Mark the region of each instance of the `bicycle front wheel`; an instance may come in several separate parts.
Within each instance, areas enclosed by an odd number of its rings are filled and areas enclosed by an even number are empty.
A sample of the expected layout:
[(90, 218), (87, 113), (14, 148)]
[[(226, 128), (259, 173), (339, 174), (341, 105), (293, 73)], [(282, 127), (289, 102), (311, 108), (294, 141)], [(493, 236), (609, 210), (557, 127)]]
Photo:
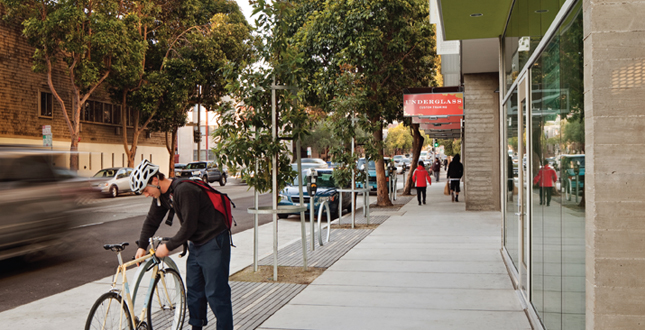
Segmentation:
[(99, 297), (92, 307), (85, 326), (85, 330), (133, 330), (130, 312), (127, 304), (121, 304), (122, 298), (120, 295), (114, 292), (108, 292)]
[(148, 301), (148, 323), (151, 330), (155, 329), (160, 330), (178, 330), (182, 329), (186, 311), (186, 297), (183, 282), (179, 273), (172, 269), (164, 269), (159, 272), (154, 282), (153, 289)]

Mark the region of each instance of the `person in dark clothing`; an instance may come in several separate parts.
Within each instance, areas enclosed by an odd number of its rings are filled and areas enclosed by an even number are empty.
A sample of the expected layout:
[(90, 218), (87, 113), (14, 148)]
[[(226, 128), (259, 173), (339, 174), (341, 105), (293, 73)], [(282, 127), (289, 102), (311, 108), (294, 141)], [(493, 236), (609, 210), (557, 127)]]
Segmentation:
[(439, 182), (439, 178), (440, 174), (441, 164), (438, 158), (435, 158), (435, 160), (432, 166), (432, 170), (435, 176), (436, 182)]
[(447, 170), (448, 166), (448, 162), (447, 158), (444, 158), (443, 162), (444, 170)]
[(463, 166), (460, 161), (460, 155), (456, 154), (453, 158), (448, 167), (447, 177), (450, 181), (450, 187), (452, 199), (453, 202), (458, 202), (458, 197), (460, 190), (460, 181), (463, 175)]
[(233, 330), (233, 321), (231, 291), (228, 281), (230, 262), (230, 232), (227, 227), (225, 216), (215, 209), (207, 193), (195, 184), (179, 184), (186, 179), (169, 179), (159, 172), (159, 167), (145, 160), (131, 173), (130, 184), (132, 191), (141, 193), (147, 197), (153, 197), (153, 202), (142, 226), (136, 258), (145, 255), (148, 240), (157, 230), (166, 214), (173, 209), (181, 224), (178, 233), (164, 244), (159, 245), (156, 252), (157, 257), (165, 257), (174, 249), (188, 242), (189, 254), (186, 264), (187, 303), (190, 315), (189, 322), (193, 330), (200, 330), (207, 325), (207, 304), (210, 306), (217, 320), (216, 330)]
[(431, 186), (431, 179), (428, 173), (425, 169), (423, 161), (419, 161), (418, 165), (413, 174), (412, 179), (415, 184), (417, 192), (417, 199), (420, 206), (423, 201), (423, 204), (426, 204), (426, 191), (427, 187), (426, 183)]

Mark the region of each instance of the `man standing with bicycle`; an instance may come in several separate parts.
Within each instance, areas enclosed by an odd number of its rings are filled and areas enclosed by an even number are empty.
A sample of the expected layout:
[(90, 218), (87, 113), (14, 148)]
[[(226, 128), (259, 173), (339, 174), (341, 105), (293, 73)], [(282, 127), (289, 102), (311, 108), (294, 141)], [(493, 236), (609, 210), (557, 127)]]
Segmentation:
[(170, 252), (188, 241), (189, 253), (186, 266), (187, 303), (190, 315), (189, 322), (193, 330), (200, 330), (207, 325), (207, 303), (217, 319), (217, 330), (233, 330), (233, 321), (231, 297), (231, 291), (228, 281), (230, 265), (230, 233), (226, 223), (225, 216), (215, 209), (206, 192), (196, 185), (190, 184), (177, 185), (182, 179), (169, 179), (159, 172), (159, 167), (144, 159), (131, 174), (130, 181), (132, 191), (141, 193), (147, 197), (152, 197), (153, 201), (141, 231), (136, 258), (145, 256), (149, 237), (154, 235), (169, 210), (174, 210), (182, 225), (177, 234), (164, 244), (159, 245), (156, 251), (156, 256), (162, 258), (168, 256)]

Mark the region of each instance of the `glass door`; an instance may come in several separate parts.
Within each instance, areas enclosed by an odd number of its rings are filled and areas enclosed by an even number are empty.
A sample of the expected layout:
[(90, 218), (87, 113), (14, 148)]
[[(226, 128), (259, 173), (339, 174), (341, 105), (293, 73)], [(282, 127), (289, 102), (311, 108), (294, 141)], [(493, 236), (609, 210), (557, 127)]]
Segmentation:
[(529, 231), (531, 227), (529, 224), (530, 220), (528, 215), (530, 206), (529, 201), (530, 197), (529, 190), (532, 186), (530, 176), (530, 164), (531, 160), (530, 153), (528, 149), (530, 134), (526, 134), (529, 126), (530, 114), (529, 79), (527, 74), (519, 79), (518, 90), (518, 134), (517, 138), (518, 142), (518, 208), (517, 217), (519, 260), (518, 264), (519, 280), (519, 289), (528, 301), (530, 301), (529, 293), (530, 269), (530, 235)]

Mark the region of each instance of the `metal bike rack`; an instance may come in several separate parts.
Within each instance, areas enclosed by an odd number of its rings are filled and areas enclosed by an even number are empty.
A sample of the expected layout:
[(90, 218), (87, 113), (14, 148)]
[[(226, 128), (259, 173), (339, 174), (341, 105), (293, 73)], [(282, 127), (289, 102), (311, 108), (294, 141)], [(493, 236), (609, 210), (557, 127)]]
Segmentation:
[[(362, 193), (365, 202), (365, 197), (367, 197), (367, 203), (364, 204), (364, 208), (369, 207), (369, 194), (370, 188), (365, 188), (361, 189), (338, 189), (339, 193), (339, 204), (342, 209), (342, 200), (343, 202), (342, 193), (345, 192), (351, 192), (351, 200), (352, 206), (351, 215), (352, 213), (351, 220), (351, 228), (354, 229), (355, 225), (355, 211), (356, 207), (355, 202), (355, 193)], [(340, 226), (342, 215), (342, 211), (340, 211), (338, 220)], [(367, 221), (369, 225), (369, 212)]]
[[(331, 224), (331, 214), (328, 202), (325, 201), (320, 205), (318, 215), (318, 233), (319, 245), (323, 247), (321, 220), (323, 212), (323, 206), (327, 213), (327, 229), (328, 229), (327, 233), (326, 242), (329, 242), (330, 238)], [(341, 207), (343, 206), (338, 206)]]

